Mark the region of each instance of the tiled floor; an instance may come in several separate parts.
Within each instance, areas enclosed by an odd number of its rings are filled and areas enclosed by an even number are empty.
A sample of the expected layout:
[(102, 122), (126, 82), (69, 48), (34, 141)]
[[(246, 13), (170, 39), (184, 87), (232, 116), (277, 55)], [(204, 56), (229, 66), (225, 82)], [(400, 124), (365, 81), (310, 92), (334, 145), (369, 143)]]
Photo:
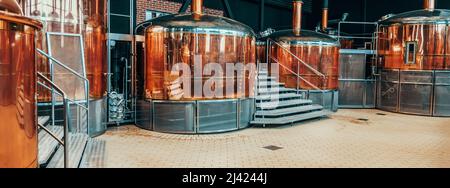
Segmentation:
[[(106, 140), (106, 167), (237, 167), (380, 167), (450, 167), (450, 118), (435, 118), (388, 113), (375, 110), (342, 110), (328, 119), (305, 122), (298, 125), (273, 128), (251, 128), (241, 131), (215, 135), (179, 135), (150, 132), (131, 126), (110, 129), (107, 133), (99, 138)], [(376, 115), (380, 112), (388, 115)], [(266, 150), (265, 146), (273, 146)], [(369, 119), (367, 121), (357, 119)]]

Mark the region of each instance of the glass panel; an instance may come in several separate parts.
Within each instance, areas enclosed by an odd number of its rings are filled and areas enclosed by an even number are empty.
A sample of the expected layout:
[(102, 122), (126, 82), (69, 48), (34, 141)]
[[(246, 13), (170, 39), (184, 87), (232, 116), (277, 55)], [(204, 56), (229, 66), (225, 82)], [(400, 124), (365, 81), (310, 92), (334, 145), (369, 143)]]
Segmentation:
[[(54, 58), (82, 76), (85, 76), (84, 61), (83, 50), (81, 44), (81, 35), (66, 35), (68, 36), (62, 35), (49, 34), (48, 36), (49, 54)], [(79, 78), (69, 71), (65, 69), (60, 65), (54, 64), (54, 70), (53, 81), (68, 95), (69, 99), (74, 100), (85, 100), (86, 98), (85, 82)]]
[(399, 80), (399, 71), (389, 70), (383, 70), (381, 73), (381, 79), (382, 81), (393, 82), (398, 82)]
[(130, 15), (130, 9), (131, 11), (130, 4), (131, 6), (130, 0), (110, 0), (110, 5), (111, 9), (110, 12), (114, 14)]
[(406, 47), (407, 48), (406, 51), (406, 62), (404, 63), (409, 64), (415, 64), (416, 62), (416, 47), (417, 43), (415, 42), (407, 42)]
[(450, 116), (450, 100), (449, 96), (450, 90), (450, 86), (436, 86), (435, 91), (435, 114), (433, 115), (440, 116)]
[(381, 82), (380, 85), (380, 108), (386, 110), (393, 111), (397, 111), (398, 90), (398, 84), (394, 83), (385, 82)]
[(366, 62), (366, 55), (364, 54), (341, 54), (340, 57), (340, 78), (343, 79), (365, 79), (366, 70), (365, 66)]
[(435, 81), (436, 85), (450, 85), (450, 72), (435, 72), (436, 77)]
[(375, 81), (371, 81), (373, 82), (366, 82), (366, 102), (365, 107), (368, 108), (374, 108), (375, 106), (375, 101), (376, 97), (375, 99), (376, 89), (376, 85)]
[(130, 34), (130, 18), (121, 16), (110, 15), (111, 27), (110, 29), (111, 33), (126, 34)]
[(241, 100), (240, 113), (240, 128), (244, 128), (248, 127), (253, 115), (254, 107), (254, 103), (253, 99), (244, 99), (246, 100)]
[(137, 100), (136, 103), (136, 125), (140, 127), (145, 129), (152, 130), (152, 123), (151, 102), (143, 100)]
[(402, 71), (401, 74), (401, 82), (407, 82), (420, 83), (431, 84), (433, 83), (432, 72), (430, 71)]
[(213, 132), (233, 130), (237, 129), (237, 101), (232, 101), (226, 100), (228, 101), (212, 101), (204, 102), (200, 101), (198, 102), (199, 114), (199, 132)]
[(341, 106), (361, 107), (365, 106), (364, 105), (363, 97), (365, 88), (364, 82), (341, 81), (340, 81), (339, 104)]
[(179, 133), (195, 133), (194, 124), (194, 107), (195, 103), (165, 103), (155, 102), (153, 107), (154, 113), (153, 118), (154, 116), (154, 130), (158, 132)]
[(431, 108), (430, 110), (431, 104), (431, 98), (432, 86), (421, 85), (407, 84), (402, 84), (401, 86), (400, 103), (400, 112), (420, 114), (427, 115), (431, 115)]

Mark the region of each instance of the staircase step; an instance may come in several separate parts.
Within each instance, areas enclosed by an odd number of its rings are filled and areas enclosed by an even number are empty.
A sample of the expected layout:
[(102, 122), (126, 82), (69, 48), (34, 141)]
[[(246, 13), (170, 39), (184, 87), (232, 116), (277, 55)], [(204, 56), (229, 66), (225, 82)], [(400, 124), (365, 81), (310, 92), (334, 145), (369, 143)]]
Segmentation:
[[(54, 153), (60, 145), (58, 141), (57, 141), (49, 134), (45, 131), (43, 130), (41, 131), (40, 131), (38, 136), (39, 142), (38, 152), (39, 156), (38, 158), (38, 162), (40, 165), (47, 164), (50, 158)], [(61, 126), (48, 126), (47, 128), (60, 139), (64, 138), (63, 137), (63, 127)]]
[[(78, 168), (88, 139), (88, 136), (85, 134), (70, 134), (69, 147), (69, 161), (68, 168)], [(47, 168), (64, 168), (64, 147), (60, 147), (53, 158), (52, 158), (47, 166)]]
[(273, 81), (276, 80), (276, 77), (267, 75), (259, 75), (258, 78), (258, 80), (262, 81), (271, 80)]
[(302, 96), (301, 94), (291, 93), (284, 93), (280, 94), (274, 94), (264, 95), (260, 95), (256, 97), (256, 100), (284, 100), (289, 99), (302, 98)]
[(83, 157), (81, 161), (80, 168), (103, 168), (105, 167), (106, 153), (105, 154), (106, 148), (106, 141), (98, 139), (94, 138), (96, 139), (89, 139), (88, 143), (87, 143), (85, 151)]
[(278, 87), (282, 86), (280, 87), (284, 86), (284, 83), (274, 82), (260, 81), (262, 82), (258, 82), (258, 86), (261, 87), (270, 87), (268, 86), (273, 87)]
[(256, 103), (256, 107), (259, 108), (261, 108), (262, 104), (264, 104), (264, 109), (277, 109), (290, 107), (295, 106), (304, 105), (308, 105), (312, 104), (313, 101), (312, 100), (296, 99), (294, 100), (290, 100), (280, 101), (270, 102)]
[(327, 110), (320, 110), (322, 111), (318, 111), (290, 116), (275, 118), (255, 118), (255, 120), (251, 122), (251, 124), (256, 125), (284, 125), (302, 121), (321, 117), (329, 115), (333, 113)]
[(294, 93), (298, 92), (294, 89), (288, 88), (281, 87), (277, 88), (260, 88), (258, 89), (258, 93), (263, 95), (269, 93)]
[(295, 107), (278, 109), (268, 110), (259, 110), (254, 114), (257, 116), (263, 116), (266, 118), (274, 117), (287, 116), (289, 115), (303, 113), (313, 111), (321, 110), (324, 108), (320, 105), (307, 105), (303, 106), (299, 106)]

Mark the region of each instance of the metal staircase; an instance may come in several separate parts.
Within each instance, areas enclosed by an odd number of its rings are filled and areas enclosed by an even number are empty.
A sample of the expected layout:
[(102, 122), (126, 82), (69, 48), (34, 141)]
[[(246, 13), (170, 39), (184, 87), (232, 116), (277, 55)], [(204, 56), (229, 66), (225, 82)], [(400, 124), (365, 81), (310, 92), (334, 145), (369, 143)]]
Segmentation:
[[(101, 140), (89, 138), (87, 133), (88, 127), (88, 106), (81, 105), (84, 103), (87, 104), (86, 101), (77, 102), (68, 98), (64, 91), (51, 80), (38, 72), (38, 84), (44, 88), (52, 92), (52, 108), (50, 116), (42, 116), (38, 117), (38, 162), (41, 168), (81, 168), (102, 167), (105, 155), (105, 142)], [(64, 65), (41, 50), (37, 49), (39, 54), (50, 59), (55, 63), (66, 69), (83, 80), (88, 80)], [(55, 105), (62, 106), (62, 117), (56, 118)], [(61, 123), (55, 119), (62, 118), (62, 123)], [(62, 102), (62, 105), (57, 104)], [(58, 99), (57, 95), (61, 98)]]
[[(300, 75), (283, 64), (270, 54), (270, 50), (266, 51), (266, 59), (268, 62), (258, 64), (258, 71), (256, 99), (256, 111), (254, 117), (254, 119), (251, 124), (264, 127), (272, 125), (285, 125), (307, 120), (324, 117), (333, 113), (331, 110), (325, 109), (323, 104), (316, 104), (311, 100), (309, 98), (309, 91), (301, 90), (299, 87), (299, 82), (302, 81), (308, 84), (316, 90), (314, 91), (322, 91), (320, 88), (310, 83)], [(274, 72), (280, 68), (290, 72), (297, 77), (297, 88), (286, 88), (284, 83), (277, 82), (276, 72), (274, 77), (268, 72), (269, 61), (276, 64), (277, 69)], [(267, 49), (272, 45), (277, 45), (282, 49), (288, 52), (293, 58), (291, 59), (296, 59), (298, 64), (302, 64), (318, 76), (325, 78), (323, 74), (308, 65), (296, 56), (276, 42), (268, 38), (267, 45)]]

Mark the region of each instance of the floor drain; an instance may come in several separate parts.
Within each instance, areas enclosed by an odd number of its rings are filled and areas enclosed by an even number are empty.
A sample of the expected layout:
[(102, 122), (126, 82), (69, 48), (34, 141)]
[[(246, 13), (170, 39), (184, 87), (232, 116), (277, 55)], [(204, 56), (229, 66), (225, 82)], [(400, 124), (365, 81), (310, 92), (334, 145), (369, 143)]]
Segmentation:
[(283, 149), (283, 148), (278, 146), (270, 145), (271, 146), (267, 146), (263, 147), (263, 148), (274, 151), (276, 150)]
[(386, 116), (388, 114), (380, 113), (375, 113), (378, 115), (382, 116)]
[(364, 118), (360, 118), (356, 120), (363, 121), (369, 121), (369, 119)]

